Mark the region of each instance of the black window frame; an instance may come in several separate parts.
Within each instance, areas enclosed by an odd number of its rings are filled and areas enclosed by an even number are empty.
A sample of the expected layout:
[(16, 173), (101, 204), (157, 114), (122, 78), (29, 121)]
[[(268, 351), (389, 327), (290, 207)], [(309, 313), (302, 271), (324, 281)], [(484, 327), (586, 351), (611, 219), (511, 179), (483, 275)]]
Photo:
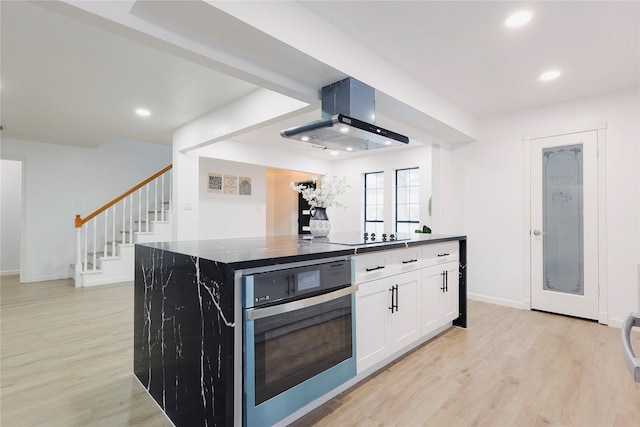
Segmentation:
[(398, 215), (398, 172), (411, 170), (415, 170), (419, 171), (420, 167), (411, 167), (409, 168), (395, 169), (395, 201), (394, 199), (395, 214), (394, 229), (397, 234), (398, 232), (398, 224), (416, 224), (419, 228), (419, 223), (420, 223), (419, 219), (415, 221), (413, 220), (399, 220)]
[[(373, 175), (382, 174), (384, 183), (384, 171), (377, 171), (375, 172), (364, 173), (364, 208), (363, 217), (364, 221), (363, 223), (364, 227), (364, 231), (366, 232), (368, 223), (380, 223), (384, 224), (384, 219), (380, 220), (368, 220), (367, 217), (367, 175)], [(384, 185), (383, 188), (384, 190)]]

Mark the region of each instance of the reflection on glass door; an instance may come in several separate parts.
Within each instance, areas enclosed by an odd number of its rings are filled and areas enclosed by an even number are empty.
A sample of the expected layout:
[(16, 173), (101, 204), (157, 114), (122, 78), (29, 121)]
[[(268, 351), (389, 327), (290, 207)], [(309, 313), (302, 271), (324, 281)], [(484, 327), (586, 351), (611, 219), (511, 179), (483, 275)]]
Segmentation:
[(584, 231), (583, 212), (583, 150), (582, 143), (568, 146), (543, 148), (542, 168), (543, 186), (543, 290), (568, 293), (576, 295), (584, 295), (584, 268), (583, 235)]

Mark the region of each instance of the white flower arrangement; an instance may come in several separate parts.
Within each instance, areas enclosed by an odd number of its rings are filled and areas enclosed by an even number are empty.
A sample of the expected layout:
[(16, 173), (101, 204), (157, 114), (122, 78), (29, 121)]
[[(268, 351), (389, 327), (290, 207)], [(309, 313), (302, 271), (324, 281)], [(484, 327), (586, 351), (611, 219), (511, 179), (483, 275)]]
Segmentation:
[(315, 175), (312, 179), (313, 183), (316, 184), (316, 188), (310, 187), (304, 184), (295, 185), (292, 181), (290, 185), (293, 190), (301, 194), (303, 198), (307, 201), (312, 208), (327, 208), (334, 205), (346, 208), (346, 206), (336, 201), (337, 197), (346, 192), (350, 187), (345, 178), (331, 177), (325, 175), (321, 177), (318, 184)]

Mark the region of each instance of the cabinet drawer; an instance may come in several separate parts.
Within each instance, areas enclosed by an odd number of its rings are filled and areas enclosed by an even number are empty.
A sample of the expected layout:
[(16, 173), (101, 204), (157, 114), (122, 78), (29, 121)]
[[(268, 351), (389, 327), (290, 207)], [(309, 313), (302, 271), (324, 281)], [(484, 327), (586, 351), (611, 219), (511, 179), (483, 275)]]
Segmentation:
[(457, 261), (459, 258), (459, 241), (453, 241), (451, 242), (439, 243), (426, 245), (422, 247), (423, 266), (428, 266), (440, 264), (448, 262)]
[(391, 262), (396, 270), (396, 271), (401, 272), (414, 270), (422, 268), (423, 265), (422, 248), (418, 247), (393, 250), (392, 253)]
[(390, 251), (382, 251), (371, 254), (355, 256), (353, 259), (355, 275), (355, 282), (360, 283), (388, 276), (394, 274), (392, 264)]

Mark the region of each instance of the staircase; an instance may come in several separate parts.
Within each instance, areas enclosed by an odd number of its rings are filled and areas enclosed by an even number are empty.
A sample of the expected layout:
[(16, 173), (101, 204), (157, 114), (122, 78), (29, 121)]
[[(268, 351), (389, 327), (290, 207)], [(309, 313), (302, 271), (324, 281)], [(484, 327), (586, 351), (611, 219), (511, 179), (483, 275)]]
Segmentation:
[(170, 165), (84, 218), (79, 215), (75, 217), (76, 235), (76, 263), (71, 266), (76, 287), (84, 287), (129, 281), (134, 279), (135, 244), (168, 241), (172, 239), (172, 206), (171, 165)]

